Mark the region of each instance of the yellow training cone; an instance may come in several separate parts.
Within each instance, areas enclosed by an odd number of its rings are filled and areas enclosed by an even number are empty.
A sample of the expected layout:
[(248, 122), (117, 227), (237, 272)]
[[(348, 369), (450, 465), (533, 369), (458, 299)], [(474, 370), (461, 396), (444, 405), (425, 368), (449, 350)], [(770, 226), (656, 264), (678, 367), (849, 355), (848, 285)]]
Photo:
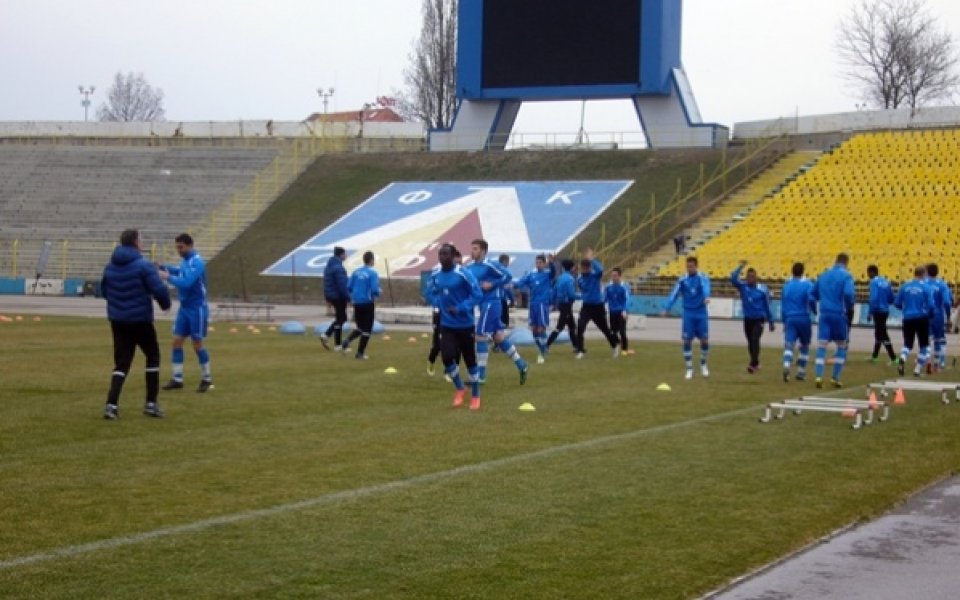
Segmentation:
[(393, 367), (387, 367), (384, 371), (385, 374), (396, 374), (398, 370)]
[(417, 342), (417, 338), (412, 336), (408, 338), (408, 342), (414, 343)]
[(666, 383), (661, 383), (655, 388), (659, 391), (671, 391), (671, 387)]
[(421, 338), (427, 338), (431, 337), (430, 334), (424, 333), (422, 333), (421, 336)]
[(383, 335), (382, 339), (385, 340), (389, 340), (391, 339), (389, 335)]
[(536, 410), (535, 406), (528, 402), (521, 404), (518, 408), (518, 410), (527, 412), (531, 412)]

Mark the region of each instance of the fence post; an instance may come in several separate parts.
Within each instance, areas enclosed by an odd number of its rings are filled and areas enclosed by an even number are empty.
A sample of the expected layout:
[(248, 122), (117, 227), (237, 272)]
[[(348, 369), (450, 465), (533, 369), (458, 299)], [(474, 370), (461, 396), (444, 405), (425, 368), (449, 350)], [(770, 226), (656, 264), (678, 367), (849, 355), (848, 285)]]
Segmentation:
[(18, 270), (17, 268), (18, 256), (19, 245), (20, 243), (19, 239), (15, 239), (12, 244), (12, 277), (16, 278)]
[(61, 269), (61, 279), (66, 280), (68, 253), (69, 240), (64, 240), (62, 246)]

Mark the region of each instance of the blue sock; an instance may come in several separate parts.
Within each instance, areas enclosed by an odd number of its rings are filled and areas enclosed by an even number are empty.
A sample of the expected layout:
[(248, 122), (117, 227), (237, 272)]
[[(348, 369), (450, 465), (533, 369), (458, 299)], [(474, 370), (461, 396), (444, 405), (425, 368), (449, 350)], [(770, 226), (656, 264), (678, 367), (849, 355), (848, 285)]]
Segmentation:
[(471, 384), (471, 392), (473, 397), (480, 397), (480, 389), (478, 379), (478, 367), (473, 368), (468, 370), (468, 378)]
[(693, 364), (692, 343), (689, 341), (683, 341), (682, 347), (683, 355), (686, 367), (689, 369), (693, 369)]
[(700, 365), (704, 367), (707, 363), (709, 349), (709, 343), (703, 342), (701, 344)]
[(816, 378), (820, 379), (822, 378), (825, 366), (826, 352), (826, 347), (818, 347), (816, 351), (815, 366), (815, 374)]
[(833, 373), (832, 378), (839, 381), (841, 373), (844, 367), (847, 350), (844, 346), (840, 348), (838, 348), (834, 356)]
[(445, 369), (445, 373), (449, 375), (454, 385), (457, 390), (463, 390), (465, 386), (459, 372), (459, 368), (455, 364)]
[(173, 379), (177, 381), (182, 381), (183, 377), (183, 372), (184, 352), (182, 348), (174, 348), (172, 352), (172, 361)]
[(793, 362), (793, 353), (792, 348), (785, 348), (783, 355), (783, 369), (787, 370), (791, 369)]

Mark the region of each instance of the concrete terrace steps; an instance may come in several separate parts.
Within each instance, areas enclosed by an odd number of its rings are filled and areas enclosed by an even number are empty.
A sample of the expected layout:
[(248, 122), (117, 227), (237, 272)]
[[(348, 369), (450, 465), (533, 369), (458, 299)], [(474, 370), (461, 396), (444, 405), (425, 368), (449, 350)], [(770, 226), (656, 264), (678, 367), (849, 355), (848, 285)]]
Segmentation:
[[(0, 273), (8, 277), (16, 264), (17, 275), (32, 275), (45, 238), (54, 242), (47, 272), (52, 276), (99, 277), (121, 230), (134, 225), (142, 229), (146, 243), (171, 245), (173, 236), (184, 231), (194, 232), (216, 211), (229, 204), (229, 219), (249, 223), (273, 200), (260, 198), (255, 204), (245, 191), (259, 174), (267, 173), (273, 182), (273, 166), (283, 146), (245, 148), (225, 147), (76, 146), (51, 144), (37, 145), (0, 144)], [(221, 249), (211, 246), (202, 248), (207, 259)]]
[[(733, 193), (712, 212), (699, 220), (684, 233), (689, 237), (686, 248), (686, 253), (693, 254), (698, 247), (721, 231), (731, 226), (783, 186), (791, 181), (804, 170), (816, 162), (822, 153), (818, 151), (794, 151), (784, 156), (773, 165), (758, 175), (743, 187)], [(670, 240), (657, 250), (649, 254), (635, 267), (629, 270), (625, 275), (630, 279), (638, 278), (642, 281), (657, 276), (661, 270), (678, 260), (673, 242)]]

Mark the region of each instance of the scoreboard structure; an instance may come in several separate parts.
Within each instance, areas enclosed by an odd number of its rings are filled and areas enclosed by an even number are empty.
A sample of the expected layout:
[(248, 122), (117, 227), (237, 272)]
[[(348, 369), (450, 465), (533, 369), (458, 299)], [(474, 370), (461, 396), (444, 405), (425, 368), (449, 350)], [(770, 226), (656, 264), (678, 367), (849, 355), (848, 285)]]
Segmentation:
[(523, 102), (628, 98), (633, 102), (650, 147), (710, 147), (725, 144), (729, 130), (719, 125), (702, 123), (691, 89), (680, 63), (681, 0), (460, 0), (458, 16), (457, 83), (458, 108), (451, 128), (430, 131), (431, 150), (466, 150), (503, 149)]

